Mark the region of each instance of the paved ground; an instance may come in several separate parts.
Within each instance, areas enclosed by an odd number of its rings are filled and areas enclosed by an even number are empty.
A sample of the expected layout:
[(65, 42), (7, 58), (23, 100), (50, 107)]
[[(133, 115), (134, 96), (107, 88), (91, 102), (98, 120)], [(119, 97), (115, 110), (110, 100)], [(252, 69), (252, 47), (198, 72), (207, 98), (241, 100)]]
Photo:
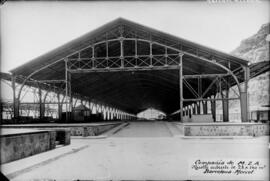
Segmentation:
[(7, 128), (9, 129), (5, 128), (0, 128), (0, 135), (9, 135), (22, 134), (31, 133), (44, 132), (44, 130), (27, 129), (19, 129)]
[[(135, 122), (124, 128), (111, 137), (104, 139), (73, 139), (71, 145), (75, 144), (82, 145), (87, 145), (87, 147), (75, 153), (67, 155), (56, 160), (37, 167), (28, 172), (19, 175), (12, 180), (54, 179), (59, 180), (72, 180), (79, 179), (83, 180), (87, 179), (102, 180), (186, 180), (191, 178), (189, 172), (188, 164), (190, 159), (205, 158), (221, 159), (228, 158), (238, 159), (251, 158), (258, 159), (256, 158), (268, 159), (269, 150), (268, 147), (268, 138), (264, 137), (248, 139), (185, 139), (172, 136), (172, 131), (168, 128), (168, 123), (160, 122), (151, 122), (145, 123)], [(246, 179), (253, 179), (251, 177)]]
[(149, 122), (137, 122), (131, 123), (126, 127), (116, 134), (112, 135), (112, 137), (125, 137), (123, 138), (130, 137), (137, 137), (135, 138), (142, 137), (171, 137), (172, 135), (167, 127), (164, 122), (151, 121)]

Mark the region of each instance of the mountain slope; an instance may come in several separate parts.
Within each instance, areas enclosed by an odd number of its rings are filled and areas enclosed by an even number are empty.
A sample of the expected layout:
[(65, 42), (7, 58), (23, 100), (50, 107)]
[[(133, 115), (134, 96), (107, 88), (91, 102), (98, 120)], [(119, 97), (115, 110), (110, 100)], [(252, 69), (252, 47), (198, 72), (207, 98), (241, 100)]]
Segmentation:
[[(237, 48), (231, 52), (231, 54), (242, 58), (248, 60), (251, 64), (264, 61), (269, 61), (269, 42), (265, 40), (269, 33), (270, 23), (262, 25), (257, 33), (248, 38), (243, 40)], [(269, 79), (270, 73), (269, 71), (254, 78), (250, 79), (248, 86), (249, 106), (250, 111), (257, 110), (261, 110), (266, 108), (261, 106), (265, 105), (269, 105)], [(229, 101), (230, 113), (240, 113), (240, 106), (239, 101)], [(217, 103), (217, 111), (221, 114), (222, 107), (221, 103)], [(230, 90), (230, 96), (234, 97), (234, 91)], [(235, 86), (231, 88), (237, 90)]]
[(250, 63), (255, 63), (263, 61), (269, 61), (269, 42), (266, 41), (267, 34), (269, 34), (270, 23), (269, 23), (262, 25), (259, 31), (254, 35), (246, 39), (241, 42), (239, 47), (238, 47), (230, 53), (232, 54), (250, 61)]
[[(262, 25), (258, 32), (252, 36), (242, 41), (239, 47), (237, 47), (233, 52), (232, 50), (232, 54), (243, 58), (250, 61), (250, 63), (255, 63), (265, 61), (269, 61), (269, 43), (270, 42), (266, 41), (266, 38), (269, 33), (270, 25), (270, 23), (269, 23)], [(250, 110), (252, 110), (263, 109), (262, 105), (269, 105), (269, 72), (260, 75), (250, 80), (248, 85), (249, 85), (248, 91), (249, 99)]]

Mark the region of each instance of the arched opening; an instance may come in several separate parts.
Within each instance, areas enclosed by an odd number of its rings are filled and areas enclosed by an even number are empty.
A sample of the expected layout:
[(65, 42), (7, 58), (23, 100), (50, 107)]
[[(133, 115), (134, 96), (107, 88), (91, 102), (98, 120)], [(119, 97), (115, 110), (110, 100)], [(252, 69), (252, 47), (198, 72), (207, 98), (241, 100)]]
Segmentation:
[(166, 116), (166, 114), (161, 111), (158, 110), (151, 107), (137, 114), (138, 119), (140, 119), (145, 120), (143, 119), (152, 120), (163, 120)]

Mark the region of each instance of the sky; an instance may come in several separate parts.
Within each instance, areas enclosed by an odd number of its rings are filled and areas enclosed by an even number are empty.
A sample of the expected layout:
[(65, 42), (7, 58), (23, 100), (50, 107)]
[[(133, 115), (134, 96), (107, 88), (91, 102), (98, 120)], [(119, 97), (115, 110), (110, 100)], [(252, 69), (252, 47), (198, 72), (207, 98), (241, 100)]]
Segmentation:
[(168, 33), (219, 50), (229, 53), (239, 45), (242, 40), (254, 34), (258, 31), (262, 24), (269, 22), (269, 13), (270, 1), (254, 1), (246, 3), (210, 3), (206, 1), (194, 2), (158, 1), (141, 1), (125, 2), (121, 1), (87, 2), (6, 2), (1, 8), (1, 71), (6, 72), (69, 41), (97, 28), (98, 27), (119, 17), (127, 19)]

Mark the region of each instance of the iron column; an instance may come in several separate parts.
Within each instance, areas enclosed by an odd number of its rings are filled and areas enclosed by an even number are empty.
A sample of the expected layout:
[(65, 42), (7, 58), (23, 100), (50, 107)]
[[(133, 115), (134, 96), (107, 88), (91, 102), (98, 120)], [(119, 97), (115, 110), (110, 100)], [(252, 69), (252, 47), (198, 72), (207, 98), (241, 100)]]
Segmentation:
[(184, 54), (180, 53), (179, 54), (179, 92), (180, 96), (179, 94), (180, 102), (180, 109), (179, 114), (180, 112), (180, 121), (183, 121), (183, 71), (182, 58)]

